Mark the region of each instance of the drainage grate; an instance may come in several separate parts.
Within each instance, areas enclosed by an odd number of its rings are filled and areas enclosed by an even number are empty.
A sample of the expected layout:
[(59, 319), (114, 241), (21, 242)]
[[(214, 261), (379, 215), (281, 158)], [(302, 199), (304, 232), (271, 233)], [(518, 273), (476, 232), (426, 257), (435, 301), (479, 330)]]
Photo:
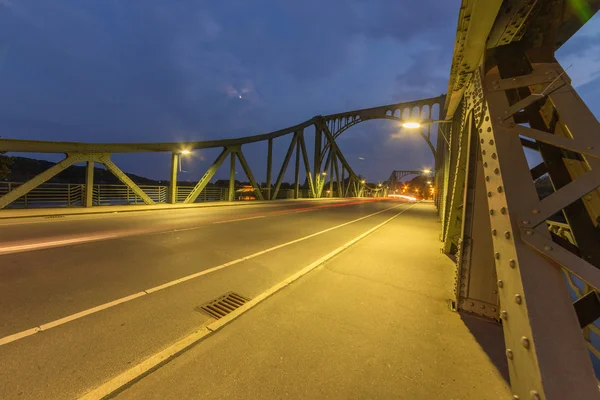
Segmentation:
[(241, 306), (250, 300), (234, 292), (230, 292), (222, 296), (203, 305), (196, 307), (196, 311), (203, 312), (216, 319), (219, 319), (225, 316)]

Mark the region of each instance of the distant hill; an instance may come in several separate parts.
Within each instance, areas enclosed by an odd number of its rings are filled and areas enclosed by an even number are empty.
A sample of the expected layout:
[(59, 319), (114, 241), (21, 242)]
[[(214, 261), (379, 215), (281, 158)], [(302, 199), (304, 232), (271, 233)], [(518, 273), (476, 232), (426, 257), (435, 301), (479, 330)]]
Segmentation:
[[(23, 157), (11, 157), (13, 161), (10, 172), (6, 180), (14, 182), (25, 182), (46, 170), (57, 163)], [(85, 183), (85, 166), (70, 166), (48, 181), (55, 183)], [(121, 182), (110, 172), (103, 168), (95, 167), (94, 172), (94, 183), (113, 184), (120, 184)], [(143, 185), (158, 185), (159, 181), (140, 176), (134, 174), (126, 173), (126, 175), (136, 183)]]

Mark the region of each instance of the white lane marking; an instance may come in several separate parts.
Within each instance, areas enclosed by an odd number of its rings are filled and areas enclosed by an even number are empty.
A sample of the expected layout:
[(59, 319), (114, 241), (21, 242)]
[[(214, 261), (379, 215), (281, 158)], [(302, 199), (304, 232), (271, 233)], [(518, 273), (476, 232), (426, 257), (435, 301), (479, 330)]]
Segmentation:
[(102, 236), (95, 236), (74, 238), (55, 241), (34, 243), (28, 244), (0, 247), (0, 254), (4, 254), (21, 252), (61, 246), (77, 244), (86, 242), (97, 241), (116, 238), (118, 235), (106, 235)]
[[(91, 308), (33, 328), (40, 332), (66, 323), (131, 300), (149, 294), (156, 292), (181, 283), (219, 270), (279, 249), (296, 243), (304, 241), (331, 231), (371, 217), (392, 209), (405, 205), (404, 203), (399, 205), (393, 206), (342, 224), (287, 242), (220, 265), (195, 273), (131, 295)], [(0, 339), (0, 346), (20, 339), (29, 336), (35, 332), (24, 335), (24, 332), (29, 332), (31, 329), (6, 336)]]
[(203, 327), (152, 356), (80, 397), (79, 400), (99, 400), (105, 398), (131, 382), (142, 377), (151, 371), (178, 355), (182, 353), (198, 342), (211, 335), (241, 315), (284, 288), (334, 257), (343, 251), (382, 227), (414, 206), (414, 204), (401, 211), (327, 254), (277, 284), (266, 290), (226, 316)]
[(242, 218), (229, 220), (213, 222), (213, 224), (221, 224), (233, 222), (249, 220), (262, 218), (266, 218), (265, 217), (263, 214), (262, 216), (258, 216)]

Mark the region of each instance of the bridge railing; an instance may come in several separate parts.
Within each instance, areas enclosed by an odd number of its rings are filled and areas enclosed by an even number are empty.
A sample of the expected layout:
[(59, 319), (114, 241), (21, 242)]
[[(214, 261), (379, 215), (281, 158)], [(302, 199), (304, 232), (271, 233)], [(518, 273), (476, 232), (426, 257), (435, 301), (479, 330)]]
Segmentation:
[[(86, 184), (48, 183), (44, 183), (14, 201), (8, 208), (33, 208), (56, 207), (80, 207), (85, 203)], [(144, 200), (127, 185), (113, 184), (94, 184), (92, 190), (93, 206), (110, 205), (144, 204)], [(218, 187), (204, 187), (194, 202), (215, 201), (228, 201), (229, 188)], [(167, 203), (169, 187), (164, 185), (139, 185), (140, 189), (156, 203)], [(183, 203), (194, 188), (193, 186), (178, 186), (176, 195), (177, 203)], [(0, 197), (23, 184), (19, 182), (0, 182)], [(295, 189), (280, 189), (277, 194), (277, 199), (295, 199)], [(299, 198), (311, 198), (310, 190), (303, 189), (299, 191)], [(243, 196), (239, 198), (236, 193), (233, 200), (255, 200), (255, 196)], [(267, 198), (268, 190), (262, 187), (263, 198)]]
[[(11, 204), (9, 208), (26, 208), (76, 206), (81, 206), (83, 202), (83, 197), (85, 190), (85, 185), (81, 184), (46, 183), (40, 186), (20, 197)], [(0, 182), (0, 196), (1, 196), (22, 185), (20, 182)]]

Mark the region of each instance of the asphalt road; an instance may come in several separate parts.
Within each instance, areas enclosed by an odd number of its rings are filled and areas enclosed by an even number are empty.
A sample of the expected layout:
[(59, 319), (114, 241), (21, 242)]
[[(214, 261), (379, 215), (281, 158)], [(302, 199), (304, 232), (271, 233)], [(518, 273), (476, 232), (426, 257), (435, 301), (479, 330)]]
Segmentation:
[(196, 311), (196, 307), (229, 291), (234, 291), (251, 298), (389, 217), (406, 205), (397, 201), (373, 201), (346, 200), (219, 208), (175, 210), (107, 215), (70, 217), (65, 219), (21, 221), (14, 223), (3, 221), (0, 227), (0, 399), (72, 399), (95, 387), (211, 321), (211, 317)]

